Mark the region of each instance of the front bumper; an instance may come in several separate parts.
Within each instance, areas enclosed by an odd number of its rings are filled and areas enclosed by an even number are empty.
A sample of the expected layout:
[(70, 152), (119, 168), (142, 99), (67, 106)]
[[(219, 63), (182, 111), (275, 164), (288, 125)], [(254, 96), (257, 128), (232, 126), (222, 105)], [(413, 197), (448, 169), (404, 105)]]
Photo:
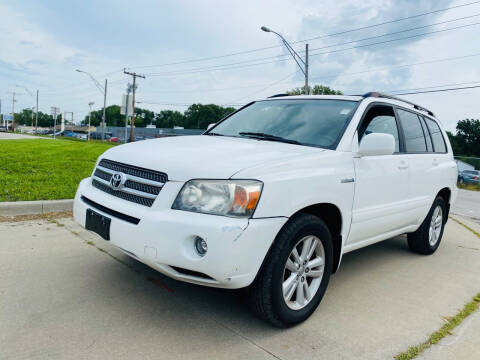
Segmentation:
[[(170, 208), (183, 183), (170, 181), (165, 184), (152, 207), (146, 207), (111, 196), (91, 186), (91, 179), (87, 178), (80, 183), (74, 202), (74, 218), (81, 226), (85, 227), (86, 210), (90, 208), (110, 218), (110, 240), (112, 244), (131, 256), (172, 278), (202, 285), (227, 288), (241, 288), (250, 285), (254, 279), (275, 237), (288, 218), (281, 217), (260, 219), (242, 219), (194, 213), (176, 210)], [(137, 225), (117, 218), (89, 205), (82, 200), (82, 196), (115, 211), (141, 219)], [(207, 241), (208, 251), (204, 257), (200, 257), (194, 249), (194, 240), (198, 235)]]

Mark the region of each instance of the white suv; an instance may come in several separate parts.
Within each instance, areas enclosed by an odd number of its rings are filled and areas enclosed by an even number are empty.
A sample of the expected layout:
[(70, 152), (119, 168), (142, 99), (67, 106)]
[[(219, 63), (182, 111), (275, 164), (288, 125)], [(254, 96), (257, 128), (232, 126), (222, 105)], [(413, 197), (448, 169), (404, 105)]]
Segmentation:
[(450, 207), (456, 196), (457, 169), (447, 135), (431, 112), (415, 104), (377, 93), (370, 93), (363, 96), (279, 96), (251, 103), (211, 127), (201, 136), (172, 137), (138, 142), (111, 148), (100, 157), (92, 175), (80, 183), (74, 202), (74, 217), (79, 224), (97, 233), (130, 256), (173, 278), (201, 285), (234, 289), (247, 287), (252, 308), (261, 317), (278, 326), (289, 326), (307, 319), (319, 304), (326, 290), (330, 277), (338, 268), (344, 253), (408, 232), (408, 246), (417, 253), (432, 254), (439, 246)]

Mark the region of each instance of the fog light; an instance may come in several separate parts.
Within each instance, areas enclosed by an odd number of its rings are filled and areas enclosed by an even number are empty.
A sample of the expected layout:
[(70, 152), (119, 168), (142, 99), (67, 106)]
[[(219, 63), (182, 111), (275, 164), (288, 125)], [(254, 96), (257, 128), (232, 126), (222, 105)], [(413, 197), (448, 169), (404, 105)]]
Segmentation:
[(202, 238), (197, 236), (195, 239), (194, 245), (198, 255), (203, 256), (205, 255), (208, 249), (208, 247), (206, 241)]

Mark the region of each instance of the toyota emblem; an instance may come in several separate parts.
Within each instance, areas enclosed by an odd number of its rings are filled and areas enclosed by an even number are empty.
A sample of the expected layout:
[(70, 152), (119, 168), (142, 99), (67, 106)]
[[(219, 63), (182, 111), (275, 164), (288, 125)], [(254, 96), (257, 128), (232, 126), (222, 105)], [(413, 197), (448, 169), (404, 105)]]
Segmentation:
[(110, 185), (112, 189), (119, 190), (122, 188), (126, 180), (126, 176), (122, 173), (114, 173), (111, 177), (110, 181)]

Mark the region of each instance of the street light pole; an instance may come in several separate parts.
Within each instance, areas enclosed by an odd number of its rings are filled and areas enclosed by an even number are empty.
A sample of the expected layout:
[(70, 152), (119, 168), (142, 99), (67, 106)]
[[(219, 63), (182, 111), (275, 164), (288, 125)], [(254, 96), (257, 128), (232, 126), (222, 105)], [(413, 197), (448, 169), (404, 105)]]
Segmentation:
[(295, 61), (304, 75), (305, 77), (305, 85), (304, 92), (308, 95), (310, 91), (308, 83), (308, 75), (309, 71), (308, 58), (308, 44), (306, 44), (306, 50), (305, 61), (293, 48), (280, 33), (276, 32), (265, 26), (261, 26), (261, 30), (265, 32), (271, 32), (275, 34), (280, 38), (287, 49), (292, 56)]
[(90, 108), (89, 113), (89, 118), (87, 134), (87, 141), (91, 140), (90, 139), (90, 133), (91, 119), (91, 115), (92, 107), (94, 104), (94, 102), (89, 102), (88, 104)]
[(106, 112), (106, 106), (107, 86), (107, 79), (105, 79), (105, 84), (104, 88), (91, 74), (85, 71), (78, 69), (76, 69), (77, 72), (87, 74), (94, 83), (97, 88), (102, 94), (104, 97), (103, 115), (102, 118), (102, 133), (101, 137), (103, 143), (105, 136), (105, 132)]
[[(26, 87), (22, 85), (18, 85), (17, 83), (16, 87), (20, 87), (23, 88), (35, 101), (35, 97), (32, 91), (31, 91)], [(37, 119), (36, 123), (38, 123), (38, 88), (36, 91), (36, 119)], [(32, 109), (32, 127), (33, 125), (33, 107)], [(37, 127), (36, 125), (35, 134), (37, 131)]]
[(38, 100), (39, 92), (37, 89), (36, 94), (36, 107), (35, 124), (35, 134), (39, 133), (38, 132)]

